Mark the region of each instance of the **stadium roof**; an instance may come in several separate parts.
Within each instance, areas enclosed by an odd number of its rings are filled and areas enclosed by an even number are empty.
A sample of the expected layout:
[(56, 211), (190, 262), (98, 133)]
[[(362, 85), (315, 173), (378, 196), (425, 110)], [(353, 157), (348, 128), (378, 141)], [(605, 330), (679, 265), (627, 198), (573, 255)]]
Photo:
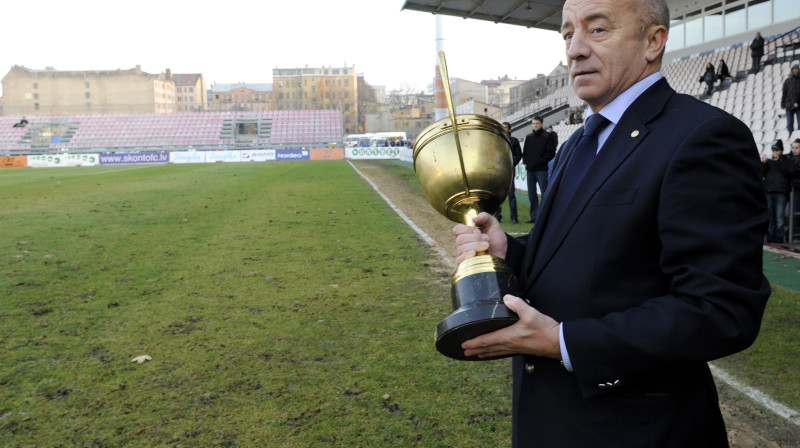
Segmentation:
[(405, 9), (466, 18), (476, 19), (555, 31), (560, 31), (561, 23), (561, 12), (564, 0), (411, 0), (406, 0), (402, 8)]

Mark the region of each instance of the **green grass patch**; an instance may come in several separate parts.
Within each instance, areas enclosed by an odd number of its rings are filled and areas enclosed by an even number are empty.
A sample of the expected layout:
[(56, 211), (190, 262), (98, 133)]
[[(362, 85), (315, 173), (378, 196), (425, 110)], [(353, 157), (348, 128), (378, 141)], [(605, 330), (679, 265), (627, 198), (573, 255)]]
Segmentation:
[[(442, 358), (432, 345), (435, 324), (451, 311), (446, 278), (437, 276), (423, 264), (430, 256), (412, 232), (346, 162), (265, 163), (1, 170), (0, 175), (0, 223), (5, 237), (0, 241), (0, 398), (0, 445), (21, 447), (62, 446), (269, 446), (281, 447), (354, 446), (507, 446), (510, 432), (510, 385), (507, 362), (465, 363)], [(146, 353), (153, 360), (139, 365), (130, 360)]]
[(734, 376), (782, 403), (794, 409), (800, 409), (800, 359), (797, 355), (800, 351), (800, 295), (798, 291), (773, 284), (773, 290), (767, 305), (759, 335), (755, 342), (749, 349), (734, 355), (715, 361), (714, 364), (726, 370)]

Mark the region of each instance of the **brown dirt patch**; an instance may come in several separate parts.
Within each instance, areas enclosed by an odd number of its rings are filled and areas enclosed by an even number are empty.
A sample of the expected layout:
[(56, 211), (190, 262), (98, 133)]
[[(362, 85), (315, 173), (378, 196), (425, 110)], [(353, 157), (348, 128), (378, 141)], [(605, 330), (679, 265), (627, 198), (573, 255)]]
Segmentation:
[[(741, 393), (718, 381), (721, 408), (728, 430), (728, 438), (732, 448), (789, 448), (800, 447), (800, 426), (795, 425), (765, 409)], [(366, 176), (410, 219), (434, 240), (437, 246), (451, 257), (450, 264), (437, 255), (433, 255), (428, 263), (438, 276), (450, 275), (454, 268), (452, 261), (455, 257), (455, 243), (452, 232), (453, 223), (433, 209), (421, 194), (399, 179), (384, 170), (385, 164), (359, 160), (355, 165)]]

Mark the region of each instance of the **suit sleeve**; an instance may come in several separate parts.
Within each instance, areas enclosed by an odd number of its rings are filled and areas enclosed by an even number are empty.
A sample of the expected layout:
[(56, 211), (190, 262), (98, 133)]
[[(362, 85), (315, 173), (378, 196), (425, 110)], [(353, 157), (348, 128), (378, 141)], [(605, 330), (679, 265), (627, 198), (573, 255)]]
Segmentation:
[(752, 135), (744, 124), (728, 116), (717, 114), (699, 122), (683, 140), (666, 165), (658, 192), (647, 201), (658, 201), (655, 226), (660, 244), (659, 281), (666, 283), (667, 294), (656, 297), (643, 297), (632, 307), (594, 318), (581, 318), (563, 321), (563, 335), (576, 377), (585, 396), (599, 394), (597, 384), (619, 379), (624, 382), (648, 377), (659, 371), (679, 371), (681, 366), (693, 366), (746, 349), (756, 338), (770, 289), (762, 270), (762, 247), (767, 218), (760, 160)]

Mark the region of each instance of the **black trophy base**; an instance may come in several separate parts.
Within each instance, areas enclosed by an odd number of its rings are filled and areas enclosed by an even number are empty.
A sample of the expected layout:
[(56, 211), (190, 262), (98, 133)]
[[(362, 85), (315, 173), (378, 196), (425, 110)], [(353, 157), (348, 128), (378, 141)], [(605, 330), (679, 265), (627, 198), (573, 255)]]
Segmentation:
[[(519, 320), (518, 315), (507, 308), (502, 299), (505, 294), (519, 295), (516, 279), (510, 270), (502, 268), (498, 271), (473, 273), (460, 278), (453, 283), (451, 290), (454, 311), (438, 324), (436, 329), (435, 344), (438, 351), (448, 357), (459, 360), (482, 361), (504, 358), (512, 355), (481, 358), (474, 356), (466, 357), (461, 346), (467, 340), (510, 326)], [(500, 259), (494, 259), (496, 264)]]

